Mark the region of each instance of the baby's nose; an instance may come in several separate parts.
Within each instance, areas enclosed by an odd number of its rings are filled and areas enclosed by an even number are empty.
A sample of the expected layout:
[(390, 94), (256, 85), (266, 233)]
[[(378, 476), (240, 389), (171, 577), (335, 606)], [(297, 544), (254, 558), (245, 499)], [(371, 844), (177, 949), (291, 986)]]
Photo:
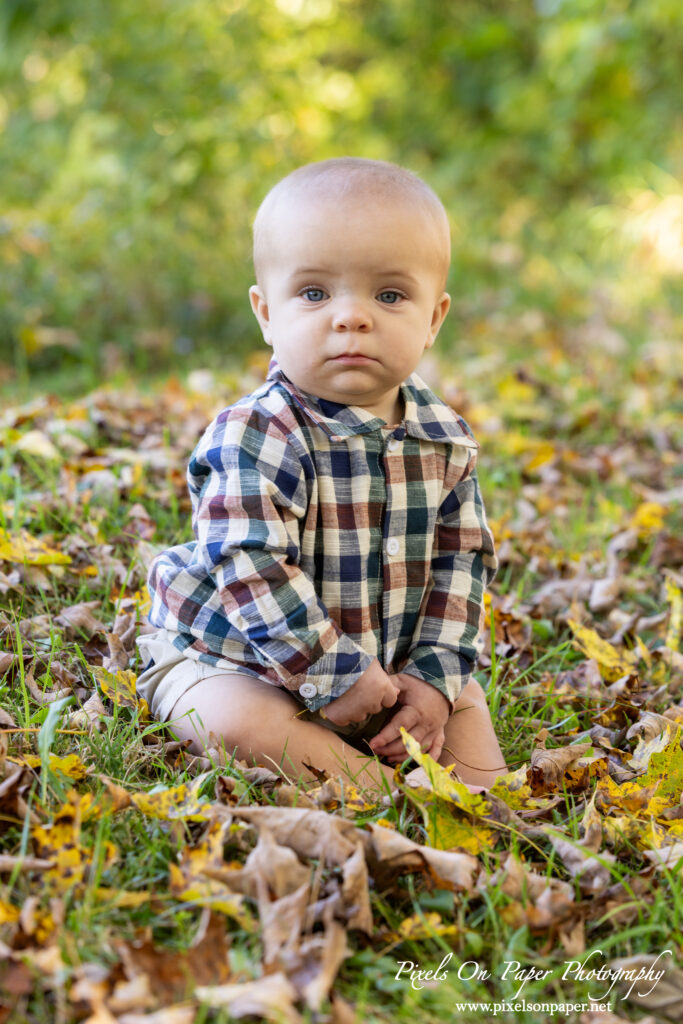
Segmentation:
[(369, 331), (372, 327), (372, 318), (366, 304), (350, 300), (345, 300), (336, 307), (333, 314), (333, 328), (337, 331)]

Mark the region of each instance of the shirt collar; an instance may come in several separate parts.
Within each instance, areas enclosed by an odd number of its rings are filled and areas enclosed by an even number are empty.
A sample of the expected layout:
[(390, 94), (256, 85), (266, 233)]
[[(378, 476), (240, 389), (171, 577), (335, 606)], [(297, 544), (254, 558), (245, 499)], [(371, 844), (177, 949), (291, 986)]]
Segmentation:
[[(395, 436), (400, 437), (407, 435), (421, 439), (460, 445), (475, 449), (479, 447), (464, 420), (430, 390), (426, 383), (414, 373), (400, 386), (405, 408), (403, 422), (395, 430)], [(295, 403), (311, 421), (324, 430), (332, 441), (341, 441), (351, 436), (363, 434), (387, 427), (385, 421), (360, 407), (340, 404), (314, 396), (297, 388), (285, 375), (274, 358), (270, 362), (267, 377), (267, 381), (276, 381), (288, 392)]]

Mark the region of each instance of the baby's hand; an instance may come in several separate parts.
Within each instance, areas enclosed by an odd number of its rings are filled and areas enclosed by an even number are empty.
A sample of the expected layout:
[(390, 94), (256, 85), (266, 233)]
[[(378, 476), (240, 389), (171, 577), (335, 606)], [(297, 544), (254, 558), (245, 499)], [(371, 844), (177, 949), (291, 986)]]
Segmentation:
[(338, 726), (361, 721), (370, 714), (378, 713), (383, 707), (392, 707), (396, 702), (399, 691), (395, 682), (384, 670), (378, 660), (374, 659), (368, 668), (350, 688), (342, 696), (331, 702), (323, 709), (325, 717)]
[(445, 740), (444, 727), (450, 715), (448, 700), (432, 685), (414, 676), (399, 673), (390, 677), (399, 685), (400, 692), (398, 700), (402, 707), (395, 713), (390, 721), (370, 742), (372, 752), (396, 765), (405, 759), (406, 753), (400, 734), (401, 725), (419, 742), (422, 750), (436, 760), (440, 756)]

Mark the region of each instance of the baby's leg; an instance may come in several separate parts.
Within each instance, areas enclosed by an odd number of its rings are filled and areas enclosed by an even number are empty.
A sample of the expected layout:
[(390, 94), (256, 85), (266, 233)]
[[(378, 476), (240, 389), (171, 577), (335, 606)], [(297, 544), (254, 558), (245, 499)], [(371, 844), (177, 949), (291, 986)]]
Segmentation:
[(364, 755), (329, 729), (296, 716), (302, 707), (288, 692), (257, 679), (228, 673), (211, 676), (196, 683), (176, 702), (168, 723), (180, 739), (191, 739), (193, 753), (201, 753), (212, 744), (208, 733), (214, 733), (227, 752), (248, 763), (261, 763), (275, 770), (279, 767), (295, 782), (302, 773), (307, 781), (312, 777), (303, 761), (334, 776), (347, 775), (359, 786), (386, 789), (384, 779), (393, 790), (393, 770), (370, 755)]
[(438, 761), (443, 767), (455, 763), (458, 776), (465, 783), (490, 788), (497, 777), (508, 770), (497, 739), (484, 692), (477, 681), (471, 678), (455, 703), (454, 710), (445, 727), (445, 743)]

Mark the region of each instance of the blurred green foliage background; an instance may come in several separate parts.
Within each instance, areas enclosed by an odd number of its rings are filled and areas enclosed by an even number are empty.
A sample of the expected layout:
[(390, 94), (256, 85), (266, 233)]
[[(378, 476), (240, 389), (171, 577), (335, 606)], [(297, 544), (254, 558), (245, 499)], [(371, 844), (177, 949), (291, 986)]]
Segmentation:
[(251, 221), (261, 197), (280, 176), (304, 162), (348, 153), (397, 161), (419, 173), (440, 193), (453, 219), (454, 259), (450, 287), (455, 302), (440, 344), (453, 349), (496, 319), (539, 309), (548, 321), (602, 318), (629, 332), (669, 329), (680, 312), (680, 276), (683, 266), (682, 120), (683, 4), (673, 0), (255, 0), (3, 0), (0, 9), (0, 347), (4, 387), (20, 388), (66, 370), (73, 387), (128, 371), (148, 372), (242, 360), (260, 338), (248, 307)]

